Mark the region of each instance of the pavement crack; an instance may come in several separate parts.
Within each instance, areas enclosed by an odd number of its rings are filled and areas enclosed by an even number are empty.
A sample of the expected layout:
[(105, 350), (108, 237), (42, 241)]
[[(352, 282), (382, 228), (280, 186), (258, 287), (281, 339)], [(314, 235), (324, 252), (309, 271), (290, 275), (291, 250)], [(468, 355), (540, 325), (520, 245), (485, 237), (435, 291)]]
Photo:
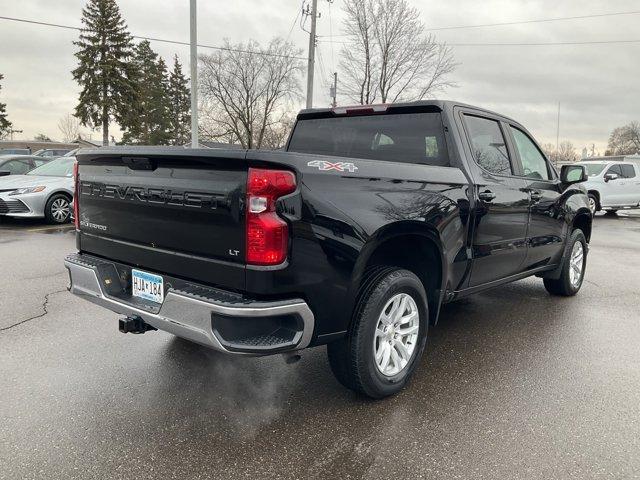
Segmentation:
[(0, 328), (0, 332), (2, 332), (13, 328), (33, 320), (44, 317), (48, 314), (48, 309), (49, 297), (55, 294), (62, 293), (68, 291), (66, 287), (65, 289), (58, 290), (47, 293), (44, 297), (44, 300), (41, 306), (43, 311), (39, 314), (20, 321), (6, 327)]

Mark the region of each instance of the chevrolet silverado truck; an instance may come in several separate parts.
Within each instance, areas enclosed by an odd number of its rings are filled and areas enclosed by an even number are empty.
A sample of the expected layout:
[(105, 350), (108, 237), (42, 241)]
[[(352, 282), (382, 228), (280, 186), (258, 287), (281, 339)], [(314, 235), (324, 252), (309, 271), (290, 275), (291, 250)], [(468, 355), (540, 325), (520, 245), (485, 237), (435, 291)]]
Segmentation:
[(369, 397), (381, 398), (398, 392), (407, 383), (424, 353), (429, 327), (436, 324), (443, 303), (530, 276), (541, 277), (550, 295), (574, 296), (583, 282), (592, 222), (588, 198), (580, 183), (588, 179), (583, 165), (564, 166), (559, 175), (530, 134), (519, 122), (486, 110), (449, 101), (424, 101), (415, 103), (301, 110), (284, 151), (126, 147), (79, 151), (75, 179), (75, 215), (77, 252), (66, 257), (71, 293), (122, 315), (118, 325), (122, 332), (140, 333), (158, 329), (228, 354), (259, 355), (282, 353), (294, 360), (301, 349), (326, 344), (331, 370), (343, 385)]

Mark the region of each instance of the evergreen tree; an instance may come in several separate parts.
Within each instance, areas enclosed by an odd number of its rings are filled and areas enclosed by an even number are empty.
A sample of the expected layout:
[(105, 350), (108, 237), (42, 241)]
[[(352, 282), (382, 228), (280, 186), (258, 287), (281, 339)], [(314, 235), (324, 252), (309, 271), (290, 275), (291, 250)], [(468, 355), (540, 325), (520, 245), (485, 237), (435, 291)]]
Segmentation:
[(174, 55), (174, 66), (169, 78), (169, 87), (170, 109), (169, 119), (170, 125), (170, 140), (172, 145), (184, 145), (190, 140), (190, 124), (191, 120), (190, 111), (190, 90), (188, 86), (188, 80), (183, 76), (182, 67), (178, 60), (178, 56)]
[[(10, 131), (12, 127), (12, 123), (7, 119), (6, 108), (6, 104), (0, 102), (0, 139), (4, 138)], [(0, 74), (0, 81), (5, 77), (1, 74)], [(1, 85), (0, 88), (1, 90)]]
[(138, 73), (136, 85), (136, 101), (130, 110), (130, 114), (126, 122), (127, 130), (123, 136), (123, 143), (136, 143), (148, 145), (160, 145), (169, 143), (170, 135), (170, 103), (168, 94), (169, 84), (166, 63), (151, 48), (149, 41), (143, 40), (135, 49), (134, 65)]
[(129, 106), (135, 101), (135, 71), (130, 61), (133, 43), (115, 0), (89, 0), (83, 11), (82, 21), (84, 25), (78, 41), (73, 43), (81, 49), (75, 54), (79, 62), (78, 67), (72, 72), (74, 79), (83, 87), (74, 113), (84, 125), (102, 125), (103, 145), (109, 145), (109, 124), (112, 119), (122, 125), (126, 117)]

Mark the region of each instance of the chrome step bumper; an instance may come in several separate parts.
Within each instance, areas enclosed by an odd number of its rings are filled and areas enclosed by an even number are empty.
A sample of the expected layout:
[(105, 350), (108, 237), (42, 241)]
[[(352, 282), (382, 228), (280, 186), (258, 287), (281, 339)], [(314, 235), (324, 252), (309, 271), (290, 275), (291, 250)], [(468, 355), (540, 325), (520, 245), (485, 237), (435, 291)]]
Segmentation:
[[(107, 291), (114, 278), (118, 281), (118, 275), (109, 274), (110, 269), (115, 273), (117, 265), (122, 273), (122, 265), (84, 254), (73, 254), (66, 257), (64, 262), (70, 277), (70, 292), (86, 300), (128, 317), (139, 317), (148, 324), (158, 329), (223, 352), (246, 354), (268, 354), (303, 349), (311, 343), (314, 327), (314, 316), (307, 303), (300, 299), (274, 302), (251, 301), (243, 298), (239, 301), (230, 294), (201, 285), (189, 284), (183, 289), (167, 287), (162, 305), (157, 306), (131, 301), (132, 297), (124, 293), (116, 295)], [(226, 331), (234, 330), (233, 338), (226, 337), (221, 325), (230, 325)], [(274, 328), (274, 322), (285, 321), (287, 328)], [(243, 336), (242, 330), (245, 323), (251, 332)], [(297, 326), (291, 329), (292, 321)], [(265, 326), (262, 332), (261, 325)]]

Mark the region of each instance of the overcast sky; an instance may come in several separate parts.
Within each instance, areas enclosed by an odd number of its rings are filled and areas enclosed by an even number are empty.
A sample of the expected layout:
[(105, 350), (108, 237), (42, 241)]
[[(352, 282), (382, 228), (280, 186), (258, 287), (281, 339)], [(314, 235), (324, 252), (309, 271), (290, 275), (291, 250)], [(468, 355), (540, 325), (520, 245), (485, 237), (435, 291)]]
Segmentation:
[[(623, 44), (544, 46), (453, 46), (454, 59), (460, 64), (452, 77), (458, 85), (438, 97), (458, 100), (492, 109), (521, 121), (541, 143), (556, 143), (557, 102), (561, 101), (560, 141), (571, 140), (579, 151), (593, 143), (603, 153), (609, 133), (615, 127), (640, 118), (640, 43)], [(7, 112), (15, 128), (24, 130), (25, 139), (42, 132), (55, 139), (61, 137), (56, 125), (60, 118), (74, 109), (79, 89), (69, 73), (75, 66), (73, 39), (77, 39), (77, 32), (49, 27), (23, 24), (0, 20), (0, 73), (4, 74), (0, 101), (7, 103)], [(409, 0), (421, 11), (427, 28), (503, 22), (640, 10), (639, 1), (551, 0), (529, 1), (467, 0), (453, 1)], [(252, 39), (265, 43), (274, 36), (287, 37), (300, 6), (300, 0), (199, 0), (199, 43), (218, 45), (226, 38), (236, 42)], [(436, 31), (437, 39), (449, 43), (519, 43), (618, 40), (640, 40), (640, 14), (632, 15), (494, 27)], [(132, 34), (189, 41), (189, 0), (119, 0), (119, 5)], [(0, 0), (0, 15), (79, 26), (83, 0)], [(322, 42), (319, 47), (326, 78), (322, 78), (320, 66), (316, 63), (315, 106), (326, 106), (329, 102), (328, 85), (342, 45)], [(318, 35), (340, 34), (341, 0), (335, 0), (330, 8), (327, 0), (319, 0)], [(188, 70), (188, 47), (152, 42), (152, 47), (168, 61), (176, 52)], [(308, 37), (296, 24), (290, 37), (306, 54)]]

